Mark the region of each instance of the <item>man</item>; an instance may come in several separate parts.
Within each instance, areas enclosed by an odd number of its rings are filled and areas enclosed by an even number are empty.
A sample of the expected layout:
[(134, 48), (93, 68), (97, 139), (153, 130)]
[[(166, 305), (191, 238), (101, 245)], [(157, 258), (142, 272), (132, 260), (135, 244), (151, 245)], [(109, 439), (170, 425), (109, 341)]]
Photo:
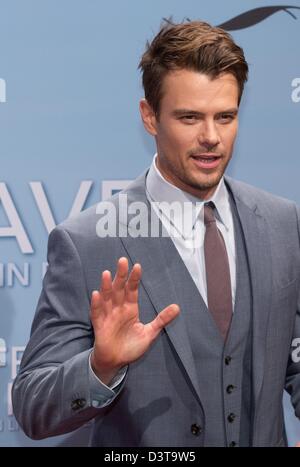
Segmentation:
[[(165, 24), (144, 53), (140, 64), (145, 92), (140, 109), (145, 128), (156, 139), (157, 153), (149, 170), (135, 181), (123, 192), (110, 200), (119, 222), (119, 235), (106, 235), (104, 224), (99, 223), (99, 215), (107, 204), (91, 208), (53, 230), (49, 239), (48, 268), (28, 344), (13, 389), (13, 404), (16, 417), (26, 433), (35, 439), (66, 433), (93, 419), (92, 446), (286, 446), (282, 401), (284, 387), (291, 393), (296, 415), (300, 417), (300, 367), (292, 358), (291, 347), (293, 339), (300, 335), (299, 304), (300, 257), (299, 242), (299, 217), (294, 204), (223, 176), (231, 157), (238, 126), (238, 110), (248, 70), (243, 52), (226, 32), (200, 21), (178, 24)], [(134, 202), (146, 207), (139, 217), (139, 223), (158, 221), (161, 235), (136, 235), (137, 225), (124, 220), (120, 199), (126, 195), (129, 214)], [(173, 203), (184, 208), (182, 212), (170, 209)], [(192, 222), (185, 222), (185, 213), (191, 214)]]

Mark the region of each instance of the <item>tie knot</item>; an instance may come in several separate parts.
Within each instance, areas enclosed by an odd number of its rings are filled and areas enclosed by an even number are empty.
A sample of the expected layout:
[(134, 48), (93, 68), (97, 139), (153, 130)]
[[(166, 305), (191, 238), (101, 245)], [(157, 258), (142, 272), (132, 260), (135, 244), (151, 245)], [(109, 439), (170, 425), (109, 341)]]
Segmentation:
[(214, 222), (215, 224), (216, 220), (214, 212), (215, 206), (213, 202), (208, 202), (210, 203), (205, 203), (204, 208), (204, 224), (207, 225)]

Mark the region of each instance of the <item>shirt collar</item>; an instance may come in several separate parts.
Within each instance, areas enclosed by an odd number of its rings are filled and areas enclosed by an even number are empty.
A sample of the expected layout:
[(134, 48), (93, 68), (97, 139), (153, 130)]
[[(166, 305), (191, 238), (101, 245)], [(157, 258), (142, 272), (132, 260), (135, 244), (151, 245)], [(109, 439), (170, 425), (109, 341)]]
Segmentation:
[[(229, 198), (229, 194), (224, 181), (224, 178), (222, 177), (211, 199), (204, 201), (180, 189), (166, 180), (157, 167), (156, 162), (156, 154), (155, 154), (147, 176), (146, 183), (147, 196), (151, 202), (159, 203), (159, 208), (161, 212), (176, 228), (183, 236), (190, 234), (198, 217), (204, 222), (204, 204), (210, 201), (214, 203), (217, 211), (216, 215), (219, 221), (222, 222), (227, 230), (229, 229), (231, 212)], [(188, 227), (182, 220), (182, 216), (174, 214), (170, 220), (170, 210), (165, 208), (164, 204), (170, 204), (174, 202), (185, 203), (184, 208), (191, 211), (192, 221)]]

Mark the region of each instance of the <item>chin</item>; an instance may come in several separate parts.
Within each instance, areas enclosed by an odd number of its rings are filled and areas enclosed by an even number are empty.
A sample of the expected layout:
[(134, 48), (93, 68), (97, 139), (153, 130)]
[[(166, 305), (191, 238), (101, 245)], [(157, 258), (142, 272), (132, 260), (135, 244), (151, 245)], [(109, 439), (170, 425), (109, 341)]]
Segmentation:
[(202, 188), (206, 189), (207, 188), (212, 188), (218, 185), (223, 175), (223, 173), (219, 173), (217, 174), (213, 174), (208, 177), (202, 177), (194, 180), (194, 185), (201, 189)]

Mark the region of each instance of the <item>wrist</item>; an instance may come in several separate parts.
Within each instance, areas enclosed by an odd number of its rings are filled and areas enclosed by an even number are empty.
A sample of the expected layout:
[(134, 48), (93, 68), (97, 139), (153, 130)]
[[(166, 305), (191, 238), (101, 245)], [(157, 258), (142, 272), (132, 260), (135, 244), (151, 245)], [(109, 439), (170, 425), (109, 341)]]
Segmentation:
[(114, 367), (110, 365), (105, 365), (97, 360), (94, 350), (92, 350), (90, 358), (90, 361), (91, 367), (94, 373), (100, 381), (104, 384), (108, 386), (109, 384), (116, 375), (120, 369), (119, 367)]

